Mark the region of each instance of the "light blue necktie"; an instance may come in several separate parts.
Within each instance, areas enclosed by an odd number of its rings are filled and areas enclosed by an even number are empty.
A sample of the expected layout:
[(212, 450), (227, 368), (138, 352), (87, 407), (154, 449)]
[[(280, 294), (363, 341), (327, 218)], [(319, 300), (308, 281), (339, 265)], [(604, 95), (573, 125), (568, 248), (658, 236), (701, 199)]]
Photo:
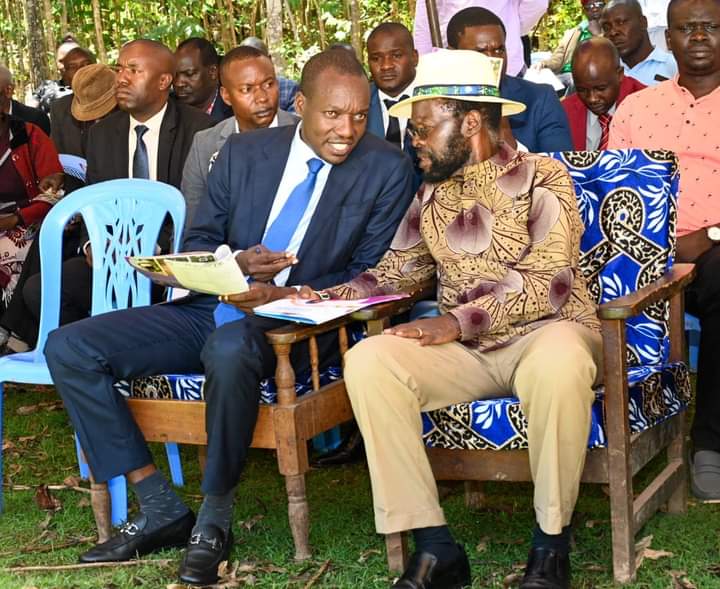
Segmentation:
[[(318, 174), (324, 165), (323, 161), (317, 158), (311, 158), (307, 163), (309, 171), (305, 179), (294, 188), (277, 217), (267, 231), (263, 243), (270, 251), (284, 251), (288, 246), (310, 202), (316, 183)], [(246, 315), (234, 306), (226, 303), (219, 303), (216, 307), (214, 313), (214, 319), (217, 327), (229, 322), (242, 319)]]
[(137, 142), (133, 160), (133, 178), (150, 179), (148, 154), (146, 145), (143, 139), (143, 135), (150, 129), (144, 125), (137, 125), (134, 129), (137, 136)]

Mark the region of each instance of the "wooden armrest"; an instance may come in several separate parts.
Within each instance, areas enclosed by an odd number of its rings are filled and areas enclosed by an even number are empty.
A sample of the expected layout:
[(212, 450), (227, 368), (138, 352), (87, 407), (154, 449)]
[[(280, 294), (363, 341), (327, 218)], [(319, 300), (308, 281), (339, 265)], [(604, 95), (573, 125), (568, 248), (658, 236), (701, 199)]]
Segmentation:
[(676, 264), (659, 279), (633, 293), (615, 299), (599, 306), (598, 314), (601, 319), (612, 320), (625, 319), (639, 314), (649, 306), (659, 301), (668, 299), (685, 288), (695, 277), (695, 264)]
[(409, 297), (394, 301), (377, 305), (359, 310), (352, 314), (352, 319), (360, 321), (368, 321), (388, 318), (407, 311), (419, 301), (427, 299), (436, 295), (436, 285), (435, 280), (429, 280), (419, 284), (411, 293)]
[(356, 321), (350, 314), (319, 325), (299, 324), (289, 324), (269, 331), (265, 334), (268, 341), (271, 345), (282, 344), (294, 344), (324, 333), (335, 330), (345, 325), (352, 323)]

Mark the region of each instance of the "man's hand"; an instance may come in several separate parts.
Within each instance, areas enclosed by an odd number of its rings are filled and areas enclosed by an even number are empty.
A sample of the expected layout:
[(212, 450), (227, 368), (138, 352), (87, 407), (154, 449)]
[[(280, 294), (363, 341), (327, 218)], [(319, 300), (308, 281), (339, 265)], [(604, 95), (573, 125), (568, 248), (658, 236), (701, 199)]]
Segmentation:
[(436, 345), (456, 341), (460, 338), (461, 332), (459, 324), (452, 314), (447, 314), (437, 317), (417, 320), (385, 329), (383, 333), (416, 340), (421, 345)]
[(255, 280), (261, 282), (269, 282), (280, 272), (286, 268), (298, 262), (297, 258), (293, 254), (285, 252), (272, 252), (262, 244), (258, 244), (236, 255), (236, 261), (245, 275), (251, 277)]
[(252, 311), (253, 308), (288, 296), (297, 292), (293, 287), (280, 287), (270, 284), (259, 282), (252, 282), (248, 292), (229, 295), (223, 295), (219, 297), (220, 301), (226, 303), (231, 304), (243, 311)]
[(13, 214), (0, 218), (0, 231), (6, 231), (10, 230), (14, 228), (19, 224), (20, 220), (19, 216), (16, 214)]
[(698, 230), (682, 236), (677, 239), (676, 256), (676, 262), (693, 262), (706, 251), (713, 247), (714, 242), (708, 238), (706, 228), (702, 228)]
[(54, 193), (58, 191), (63, 187), (64, 181), (64, 173), (58, 173), (47, 176), (39, 181), (39, 188), (41, 192), (52, 192)]

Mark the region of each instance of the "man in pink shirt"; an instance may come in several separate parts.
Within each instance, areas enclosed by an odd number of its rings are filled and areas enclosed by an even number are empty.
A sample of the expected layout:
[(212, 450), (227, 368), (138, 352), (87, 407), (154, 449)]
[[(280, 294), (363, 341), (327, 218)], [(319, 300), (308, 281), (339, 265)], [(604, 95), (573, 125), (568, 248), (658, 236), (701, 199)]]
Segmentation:
[(687, 293), (686, 303), (688, 310), (699, 317), (702, 329), (697, 384), (696, 409), (692, 432), (694, 455), (692, 474), (692, 491), (699, 499), (720, 500), (720, 364), (717, 360), (717, 352), (720, 348), (720, 217), (720, 194), (717, 189), (720, 178), (720, 139), (717, 132), (720, 109), (720, 4), (715, 0), (671, 0), (668, 11), (667, 43), (678, 64), (678, 77), (628, 96), (617, 111), (610, 127), (609, 148), (636, 147), (654, 149), (671, 149), (678, 155), (680, 167), (680, 190), (677, 226), (677, 260), (696, 263), (697, 276)]
[[(446, 30), (451, 17), (461, 10), (473, 6), (479, 6), (490, 10), (502, 20), (506, 30), (506, 43), (508, 64), (507, 73), (514, 76), (518, 75), (524, 67), (523, 50), (521, 37), (529, 33), (548, 9), (549, 0), (437, 0), (437, 6), (440, 28), (443, 39), (443, 48), (447, 47)], [(417, 0), (414, 27), (415, 48), (421, 54), (430, 52), (433, 48), (431, 39), (425, 0)]]

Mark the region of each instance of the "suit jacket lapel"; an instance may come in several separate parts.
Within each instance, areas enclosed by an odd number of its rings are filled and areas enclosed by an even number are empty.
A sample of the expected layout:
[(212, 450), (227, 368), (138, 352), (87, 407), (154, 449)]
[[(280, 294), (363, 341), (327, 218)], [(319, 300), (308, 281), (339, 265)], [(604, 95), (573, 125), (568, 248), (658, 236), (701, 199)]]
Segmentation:
[(297, 125), (281, 127), (282, 132), (276, 134), (274, 139), (266, 144), (263, 149), (264, 158), (258, 158), (254, 171), (253, 186), (252, 193), (248, 200), (249, 238), (248, 247), (261, 241), (274, 200), (278, 190), (288, 158), (296, 126)]
[(116, 141), (109, 144), (108, 147), (114, 152), (115, 146), (119, 146), (119, 154), (109, 158), (111, 165), (115, 167), (114, 174), (108, 178), (128, 178), (129, 164), (128, 138), (130, 127), (130, 116), (126, 112), (123, 116), (118, 118), (117, 124), (115, 127)]
[(159, 135), (158, 157), (157, 166), (157, 180), (162, 182), (169, 183), (170, 173), (171, 158), (177, 130), (178, 118), (178, 114), (177, 109), (172, 99), (167, 102), (167, 108), (161, 124)]
[(375, 135), (384, 139), (385, 137), (385, 131), (383, 121), (382, 107), (381, 107), (377, 88), (373, 82), (370, 86), (371, 93), (371, 97), (368, 121), (367, 131)]

